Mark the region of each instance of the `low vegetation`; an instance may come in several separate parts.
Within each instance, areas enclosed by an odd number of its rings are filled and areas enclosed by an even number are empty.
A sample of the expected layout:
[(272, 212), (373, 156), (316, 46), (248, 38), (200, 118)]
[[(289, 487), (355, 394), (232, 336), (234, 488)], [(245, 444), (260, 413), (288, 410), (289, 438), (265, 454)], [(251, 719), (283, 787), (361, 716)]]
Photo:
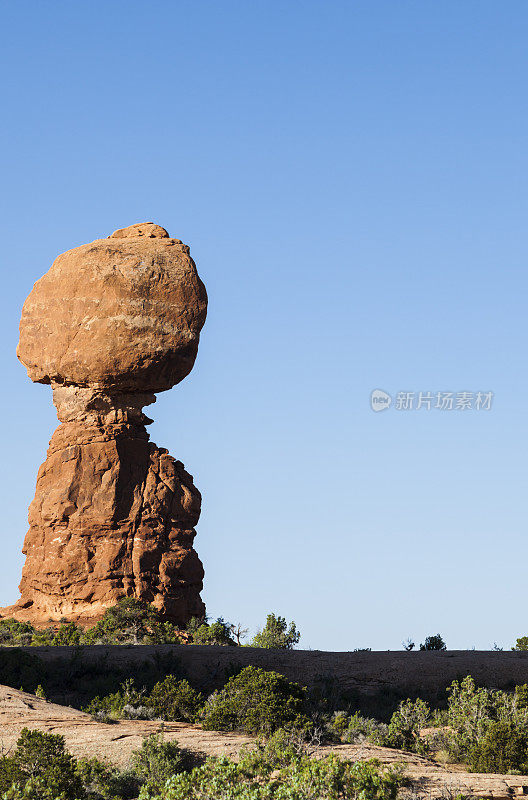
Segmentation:
[[(193, 618), (184, 630), (164, 620), (155, 607), (133, 598), (124, 598), (106, 612), (101, 620), (91, 627), (84, 629), (71, 622), (63, 621), (46, 629), (37, 630), (29, 623), (7, 618), (0, 620), (0, 646), (76, 646), (96, 644), (118, 645), (129, 644), (183, 644), (229, 646), (242, 646), (247, 632), (240, 624), (234, 625), (219, 618), (213, 622), (202, 619)], [(288, 624), (284, 617), (269, 614), (265, 626), (251, 641), (251, 647), (291, 649), (300, 641), (300, 634), (294, 622)]]
[(171, 778), (159, 794), (153, 795), (142, 789), (140, 800), (227, 800), (395, 800), (403, 782), (400, 774), (394, 770), (382, 770), (376, 761), (354, 762), (338, 759), (334, 754), (320, 760), (315, 760), (304, 754), (295, 754), (288, 758), (282, 757), (279, 763), (273, 758), (268, 758), (265, 750), (257, 755), (249, 753), (236, 763), (226, 758), (209, 759), (201, 766), (190, 772), (182, 772)]
[(419, 699), (402, 702), (392, 716), (388, 725), (363, 717), (357, 713), (348, 715), (342, 711), (334, 715), (329, 726), (343, 742), (359, 742), (367, 740), (375, 744), (436, 756), (445, 761), (464, 764), (470, 771), (480, 772), (528, 774), (528, 685), (516, 686), (513, 692), (478, 687), (470, 675), (460, 681), (454, 681), (448, 689), (447, 709), (433, 711), (426, 702)]
[(186, 679), (179, 680), (173, 675), (167, 675), (164, 679), (155, 683), (151, 691), (147, 692), (145, 687), (139, 688), (135, 685), (133, 678), (126, 680), (117, 691), (103, 697), (97, 696), (83, 709), (97, 720), (109, 722), (124, 718), (133, 719), (162, 719), (168, 721), (196, 722), (204, 703), (204, 697), (198, 692), (193, 689)]
[[(182, 642), (191, 645), (239, 646), (246, 631), (219, 618), (213, 622), (194, 619), (183, 632), (161, 619), (154, 608), (128, 598), (107, 612), (101, 621), (85, 631), (68, 622), (46, 631), (35, 631), (30, 625), (12, 620), (0, 620), (0, 642), (5, 645), (0, 662), (0, 683), (24, 688), (43, 698), (80, 705), (96, 719), (108, 723), (124, 718), (175, 721), (197, 724), (208, 730), (235, 731), (263, 738), (263, 744), (236, 764), (227, 759), (209, 759), (199, 764), (172, 742), (151, 736), (135, 755), (128, 772), (122, 773), (95, 760), (77, 761), (65, 751), (62, 738), (24, 730), (15, 751), (0, 759), (0, 800), (71, 800), (171, 800), (208, 797), (209, 786), (216, 786), (214, 798), (301, 798), (392, 797), (400, 779), (371, 765), (360, 765), (334, 760), (312, 761), (306, 751), (307, 742), (370, 743), (414, 752), (446, 762), (461, 764), (473, 772), (528, 773), (528, 685), (507, 691), (478, 687), (470, 676), (450, 684), (444, 702), (439, 698), (386, 696), (388, 706), (366, 711), (352, 691), (344, 695), (338, 683), (322, 676), (309, 691), (276, 672), (253, 666), (242, 668), (232, 663), (197, 686), (185, 675), (173, 651), (158, 651), (148, 664), (138, 665), (134, 679), (109, 671), (104, 663), (87, 663), (82, 657), (82, 644), (124, 644)], [(295, 623), (270, 613), (265, 625), (250, 642), (251, 647), (291, 649), (300, 641)], [(87, 696), (86, 702), (57, 697), (57, 676), (36, 656), (15, 646), (31, 644), (66, 645), (72, 649), (67, 666), (60, 669), (63, 692), (70, 688), (75, 698)], [(447, 647), (440, 633), (427, 637), (418, 648), (423, 651), (442, 651)], [(512, 650), (528, 650), (528, 637), (520, 637)], [(411, 651), (415, 644), (409, 639), (402, 646)], [(363, 790), (363, 780), (369, 787), (365, 795), (353, 794)], [(308, 786), (317, 787), (318, 795), (309, 795)]]
[(360, 762), (342, 761), (333, 755), (321, 760), (312, 760), (304, 748), (290, 744), (287, 734), (281, 732), (253, 750), (243, 752), (238, 762), (225, 758), (207, 758), (200, 765), (174, 742), (168, 742), (158, 735), (148, 737), (133, 755), (129, 771), (122, 772), (96, 759), (76, 760), (66, 751), (63, 737), (24, 729), (12, 755), (4, 755), (0, 760), (0, 791), (2, 800), (145, 800), (266, 800), (384, 800), (395, 800), (400, 787), (404, 782), (401, 772), (382, 768), (374, 761)]
[(177, 680), (172, 674), (156, 683), (150, 692), (136, 686), (132, 679), (125, 681), (117, 692), (101, 697), (95, 698), (83, 709), (98, 721), (109, 722), (124, 718), (133, 719), (158, 719), (166, 721), (197, 722), (205, 729), (224, 731), (237, 731), (249, 734), (269, 736), (279, 728), (288, 727), (300, 732), (310, 730), (312, 723), (307, 712), (308, 699), (307, 690), (277, 673), (248, 665), (235, 676), (230, 677), (222, 689), (214, 692), (206, 699), (203, 694), (194, 690), (186, 679)]
[(289, 681), (282, 675), (253, 666), (248, 666), (236, 676), (230, 678), (222, 690), (213, 693), (208, 699), (201, 713), (202, 725), (204, 729), (227, 731), (239, 731), (249, 734), (258, 734), (269, 736), (279, 728), (288, 727), (300, 730), (308, 730), (312, 724), (306, 713), (307, 691), (297, 684)]
[(291, 649), (300, 641), (300, 632), (297, 631), (295, 623), (291, 622), (289, 627), (284, 617), (268, 614), (266, 624), (262, 630), (258, 632), (252, 641), (250, 646), (271, 649)]
[(225, 685), (207, 696), (193, 689), (187, 680), (169, 676), (155, 684), (150, 692), (138, 688), (129, 679), (116, 693), (94, 700), (86, 709), (97, 718), (109, 721), (123, 717), (186, 721), (200, 724), (205, 730), (234, 731), (271, 738), (278, 731), (286, 731), (301, 741), (360, 743), (367, 741), (377, 745), (405, 750), (451, 762), (463, 764), (471, 771), (528, 773), (528, 685), (517, 686), (513, 692), (478, 687), (470, 676), (448, 686), (446, 707), (434, 709), (422, 698), (401, 700), (388, 722), (365, 716), (355, 709), (335, 710), (344, 697), (327, 686), (322, 691), (308, 690), (277, 673), (249, 666), (227, 679)]
[(161, 792), (168, 779), (183, 770), (192, 770), (196, 765), (196, 761), (173, 742), (166, 742), (159, 736), (152, 736), (145, 739), (140, 749), (133, 754), (130, 770), (122, 772), (94, 758), (77, 760), (66, 751), (63, 736), (23, 729), (15, 750), (11, 755), (3, 755), (0, 759), (0, 797), (4, 800), (135, 800), (142, 791), (145, 798)]

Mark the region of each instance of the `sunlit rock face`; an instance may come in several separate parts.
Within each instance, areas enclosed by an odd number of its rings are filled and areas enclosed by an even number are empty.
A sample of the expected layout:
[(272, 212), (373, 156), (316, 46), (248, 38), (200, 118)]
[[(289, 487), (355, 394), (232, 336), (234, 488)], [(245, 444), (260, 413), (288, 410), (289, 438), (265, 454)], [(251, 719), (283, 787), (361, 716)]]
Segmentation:
[(29, 509), (29, 527), (23, 550), (26, 555), (18, 604), (1, 612), (40, 625), (61, 619), (92, 623), (120, 598), (128, 595), (153, 603), (165, 617), (181, 625), (206, 611), (200, 597), (204, 571), (193, 545), (202, 500), (183, 464), (149, 441), (145, 425), (151, 422), (142, 409), (155, 401), (155, 392), (167, 390), (185, 378), (193, 367), (207, 310), (207, 295), (187, 246), (151, 222), (129, 227), (60, 255), (46, 274), (37, 282), (23, 306), (17, 355), (33, 381), (51, 384), (60, 425), (53, 434), (46, 460), (39, 470), (35, 497)]

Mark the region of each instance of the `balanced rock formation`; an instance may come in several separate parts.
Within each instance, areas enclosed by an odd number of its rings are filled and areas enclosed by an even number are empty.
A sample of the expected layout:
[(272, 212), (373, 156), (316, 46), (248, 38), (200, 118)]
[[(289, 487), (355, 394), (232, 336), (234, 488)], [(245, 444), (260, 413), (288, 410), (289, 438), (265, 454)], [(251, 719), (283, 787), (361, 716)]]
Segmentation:
[(0, 611), (40, 626), (63, 618), (91, 624), (124, 595), (153, 603), (167, 619), (183, 625), (193, 616), (203, 616), (205, 608), (200, 598), (204, 569), (192, 545), (202, 499), (184, 465), (150, 442), (145, 426), (151, 422), (141, 409), (155, 401), (155, 394), (179, 383), (192, 370), (207, 309), (207, 295), (187, 246), (153, 223), (134, 225), (60, 255), (31, 291), (23, 307), (17, 354), (33, 381), (52, 385), (54, 402), (61, 423), (53, 434), (46, 459), (38, 473), (35, 497), (29, 508), (29, 528), (22, 551), (27, 555), (20, 586), (21, 597), (15, 606)]

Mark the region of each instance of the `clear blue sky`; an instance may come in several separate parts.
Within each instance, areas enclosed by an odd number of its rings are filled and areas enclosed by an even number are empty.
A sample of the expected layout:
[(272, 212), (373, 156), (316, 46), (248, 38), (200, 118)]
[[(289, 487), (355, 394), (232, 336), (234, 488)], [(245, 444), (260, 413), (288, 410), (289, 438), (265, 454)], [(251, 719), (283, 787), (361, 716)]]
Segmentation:
[[(15, 356), (20, 310), (27, 293), (59, 253), (135, 222), (153, 220), (190, 245), (211, 301), (195, 370), (182, 385), (157, 397), (151, 438), (184, 462), (204, 496), (196, 545), (206, 569), (204, 596), (210, 614), (256, 628), (271, 610), (295, 620), (303, 635), (300, 646), (322, 649), (400, 649), (402, 639), (440, 632), (452, 648), (507, 646), (527, 631), (527, 316), (528, 8), (523, 1), (277, 1), (49, 2), (1, 2), (2, 306), (2, 544), (0, 604), (14, 602), (23, 561), (20, 553), (36, 476), (56, 420), (49, 387), (33, 386)], [(389, 391), (494, 391), (492, 411), (370, 411), (369, 396), (374, 387)]]

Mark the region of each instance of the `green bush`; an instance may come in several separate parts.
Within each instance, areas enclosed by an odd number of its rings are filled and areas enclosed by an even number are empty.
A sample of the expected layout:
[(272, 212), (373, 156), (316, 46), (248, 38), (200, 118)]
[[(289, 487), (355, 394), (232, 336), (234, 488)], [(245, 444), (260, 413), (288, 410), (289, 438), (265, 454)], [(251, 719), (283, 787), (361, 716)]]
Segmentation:
[(164, 741), (159, 735), (152, 735), (143, 740), (141, 749), (134, 752), (132, 759), (132, 770), (138, 779), (142, 788), (141, 797), (150, 797), (160, 792), (169, 778), (186, 770), (191, 766), (190, 756), (179, 748), (177, 742)]
[(118, 691), (103, 697), (96, 697), (83, 710), (99, 721), (111, 721), (123, 718), (134, 719), (150, 719), (159, 718), (170, 721), (195, 721), (203, 702), (203, 697), (191, 687), (187, 680), (177, 680), (175, 676), (169, 674), (165, 679), (156, 683), (149, 695), (143, 687), (140, 691), (135, 685), (133, 679), (129, 679), (122, 683)]
[(173, 624), (167, 621), (153, 621), (150, 626), (149, 631), (142, 641), (146, 644), (181, 644), (182, 640), (178, 630)]
[(516, 727), (514, 723), (496, 720), (490, 722), (476, 744), (468, 752), (468, 764), (471, 770), (477, 772), (508, 773), (514, 770), (526, 774), (528, 770), (528, 737), (526, 732)]
[(294, 760), (308, 752), (308, 747), (303, 732), (290, 727), (291, 728), (280, 728), (268, 737), (258, 737), (255, 746), (250, 749), (243, 749), (238, 758), (244, 763), (244, 769), (250, 774), (262, 772), (266, 770), (270, 772), (287, 766)]
[(516, 645), (510, 649), (517, 651), (527, 651), (528, 649), (528, 636), (524, 636), (519, 638), (516, 640)]
[(16, 763), (12, 756), (4, 755), (0, 757), (0, 793), (6, 791), (11, 787), (13, 783), (19, 783), (23, 781), (24, 777), (17, 762)]
[(284, 617), (269, 614), (265, 625), (262, 631), (258, 632), (249, 646), (270, 649), (291, 649), (300, 641), (300, 632), (297, 631), (295, 623), (293, 621), (288, 625)]
[(81, 759), (77, 762), (76, 771), (83, 785), (87, 800), (133, 800), (138, 796), (140, 789), (140, 781), (131, 771), (121, 772), (116, 768), (107, 766), (96, 758), (90, 759)]
[(0, 646), (10, 646), (17, 645), (19, 646), (30, 645), (34, 634), (35, 630), (31, 624), (26, 622), (20, 622), (11, 618), (0, 619)]
[(58, 626), (37, 630), (27, 623), (9, 619), (0, 619), (0, 646), (78, 646), (84, 644), (110, 644), (141, 643), (150, 644), (181, 643), (181, 638), (178, 629), (171, 623), (163, 620), (155, 607), (134, 598), (123, 598), (113, 607), (107, 610), (99, 622), (84, 631), (73, 622), (61, 621)]
[(204, 708), (202, 722), (204, 729), (215, 730), (237, 730), (252, 734), (269, 735), (279, 728), (289, 725), (301, 728), (310, 727), (310, 721), (304, 712), (307, 695), (305, 690), (297, 684), (290, 682), (282, 675), (253, 666), (247, 666), (237, 675), (229, 679), (222, 690), (213, 694), (207, 701)]
[(431, 713), (428, 704), (419, 698), (414, 701), (409, 699), (401, 703), (392, 716), (390, 721), (384, 743), (389, 746), (424, 754), (428, 749), (427, 744), (420, 736), (420, 732), (430, 721)]
[[(84, 800), (85, 794), (83, 785), (76, 771), (76, 760), (65, 750), (64, 737), (30, 730), (24, 727), (17, 742), (16, 748), (12, 756), (3, 757), (2, 763), (2, 780), (6, 782), (0, 788), (5, 791), (7, 798), (20, 796), (32, 800)], [(9, 785), (5, 784), (10, 777)]]
[(61, 623), (58, 629), (54, 634), (52, 642), (53, 646), (78, 646), (81, 642), (83, 635), (82, 629), (72, 622), (61, 622)]
[(424, 644), (420, 644), (420, 651), (446, 651), (446, 645), (441, 635), (439, 634), (426, 637)]
[(332, 755), (319, 761), (303, 755), (291, 759), (277, 770), (265, 757), (260, 760), (253, 756), (242, 758), (236, 763), (227, 758), (207, 759), (204, 765), (196, 768), (189, 773), (181, 773), (169, 779), (162, 791), (154, 797), (145, 790), (140, 793), (140, 800), (264, 800), (395, 800), (403, 779), (396, 771), (382, 770), (376, 761), (358, 762), (343, 761)]
[(496, 765), (508, 765), (507, 770), (521, 770), (528, 769), (528, 685), (517, 685), (513, 693), (478, 687), (470, 675), (460, 682), (454, 681), (448, 690), (449, 696), (447, 715), (447, 740), (450, 757), (456, 761), (468, 762), (470, 768), (480, 771), (499, 771)]
[(231, 635), (232, 626), (224, 621), (223, 618), (219, 618), (213, 623), (202, 622), (198, 627), (192, 620), (187, 630), (191, 633), (193, 644), (200, 645), (210, 645), (233, 646), (236, 644)]
[(38, 778), (31, 778), (21, 784), (15, 782), (11, 787), (2, 794), (2, 800), (85, 800), (85, 794), (74, 797), (63, 792), (58, 795), (56, 790), (48, 785), (45, 779)]
[(330, 724), (330, 730), (339, 736), (340, 740), (346, 743), (360, 743), (368, 741), (378, 745), (382, 745), (387, 743), (388, 726), (374, 719), (362, 716), (358, 711), (349, 717), (343, 712), (337, 712), (333, 717)]
[(133, 718), (138, 718), (142, 715), (135, 712), (139, 709), (146, 708), (145, 697), (145, 689), (138, 690), (135, 685), (133, 679), (128, 679), (122, 683), (118, 691), (103, 697), (96, 697), (82, 710), (90, 714), (95, 718), (104, 721), (106, 717), (116, 720), (126, 717)]
[(31, 642), (31, 646), (41, 646), (45, 647), (49, 646), (53, 646), (54, 642), (55, 634), (55, 629), (50, 627), (51, 628), (36, 630), (34, 633)]
[(479, 743), (490, 720), (496, 719), (497, 699), (491, 690), (482, 687), (478, 688), (470, 675), (459, 682), (455, 680), (447, 690), (449, 696), (447, 714), (448, 736), (448, 744), (450, 757), (456, 761), (466, 761), (470, 753)]
[(144, 700), (146, 706), (151, 708), (155, 717), (170, 721), (181, 721), (194, 722), (203, 703), (203, 697), (191, 687), (187, 680), (177, 681), (173, 675), (168, 675), (164, 680), (156, 683), (151, 692)]
[(329, 723), (330, 732), (338, 736), (341, 741), (348, 743), (359, 743), (368, 741), (378, 745), (413, 751), (423, 754), (428, 751), (427, 742), (420, 737), (420, 731), (430, 723), (431, 712), (427, 703), (420, 699), (413, 701), (409, 699), (400, 703), (397, 709), (393, 714), (388, 725), (371, 718), (365, 717), (358, 712), (349, 716), (344, 712), (336, 712)]
[(160, 622), (159, 614), (154, 607), (144, 602), (130, 597), (122, 599), (114, 606), (106, 610), (102, 619), (95, 625), (87, 630), (83, 636), (83, 643), (94, 644), (98, 643), (117, 644), (129, 642), (137, 644), (150, 634), (152, 626)]

